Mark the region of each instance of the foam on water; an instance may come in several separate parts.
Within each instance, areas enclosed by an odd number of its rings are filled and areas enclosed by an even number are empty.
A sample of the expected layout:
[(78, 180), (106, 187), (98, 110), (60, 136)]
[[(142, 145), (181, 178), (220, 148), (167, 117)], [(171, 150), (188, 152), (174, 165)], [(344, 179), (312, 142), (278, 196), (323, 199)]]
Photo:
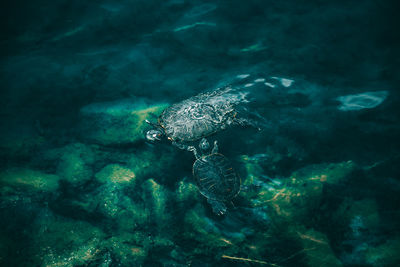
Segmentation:
[(285, 78), (275, 77), (270, 77), (273, 79), (280, 81), (281, 85), (285, 87), (289, 87), (293, 84), (294, 80), (289, 79)]
[(374, 91), (372, 92), (366, 92), (358, 94), (355, 94), (343, 96), (338, 97), (337, 100), (341, 102), (341, 105), (337, 107), (339, 108), (337, 109), (344, 111), (348, 111), (366, 109), (374, 108), (378, 106), (386, 99), (388, 95), (388, 91)]

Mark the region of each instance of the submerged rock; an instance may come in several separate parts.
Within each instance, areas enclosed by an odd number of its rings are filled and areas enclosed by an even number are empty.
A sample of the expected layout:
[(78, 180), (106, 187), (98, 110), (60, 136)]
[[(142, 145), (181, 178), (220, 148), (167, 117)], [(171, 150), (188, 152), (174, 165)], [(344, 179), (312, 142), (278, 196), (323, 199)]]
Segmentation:
[(81, 116), (80, 127), (80, 136), (85, 140), (103, 145), (112, 145), (127, 144), (142, 140), (144, 131), (147, 126), (145, 119), (158, 116), (168, 105), (164, 103), (155, 105), (137, 104), (138, 100), (122, 100), (120, 101), (94, 103), (83, 107), (80, 111)]
[(72, 204), (77, 206), (89, 214), (98, 214), (105, 219), (112, 220), (111, 224), (119, 224), (125, 229), (131, 228), (132, 229), (138, 224), (143, 224), (148, 216), (144, 209), (140, 203), (135, 203), (126, 193), (131, 191), (134, 185), (133, 183), (116, 183), (111, 181), (107, 181), (98, 187), (92, 192), (72, 201)]
[(193, 203), (200, 201), (201, 199), (198, 189), (198, 187), (194, 184), (190, 182), (186, 181), (186, 179), (183, 180), (178, 182), (178, 186), (175, 192), (175, 197), (178, 204), (181, 208), (185, 208), (185, 206), (188, 206)]
[(386, 240), (384, 243), (374, 247), (368, 247), (366, 251), (366, 263), (372, 266), (382, 267), (391, 266), (398, 266), (400, 262), (400, 253), (399, 255), (400, 247), (400, 239), (398, 236), (393, 239)]
[(168, 151), (165, 150), (161, 153), (147, 150), (141, 151), (135, 151), (127, 160), (126, 165), (136, 176), (138, 180), (143, 181), (153, 176), (158, 175), (161, 173), (165, 173), (165, 170), (168, 170), (176, 159), (174, 159), (174, 156), (177, 151), (173, 148)]
[(344, 266), (338, 258), (337, 258), (330, 245), (330, 242), (326, 235), (313, 229), (306, 229), (301, 226), (299, 227), (295, 227), (291, 229), (296, 239), (299, 240), (303, 247), (304, 254), (307, 262), (307, 266), (313, 267), (326, 266)]
[(135, 173), (133, 172), (129, 169), (117, 164), (110, 164), (105, 167), (95, 175), (95, 177), (99, 182), (104, 183), (110, 182), (112, 183), (123, 184), (130, 183), (134, 182), (134, 181), (136, 177)]
[(189, 210), (186, 214), (184, 220), (185, 225), (185, 229), (184, 236), (189, 239), (198, 241), (200, 247), (194, 253), (202, 254), (201, 247), (206, 246), (209, 248), (213, 248), (228, 247), (232, 245), (232, 242), (224, 237), (213, 220), (206, 216), (205, 210), (202, 205), (197, 204), (194, 208)]
[(317, 209), (320, 205), (323, 194), (324, 184), (336, 184), (344, 180), (354, 169), (354, 164), (350, 161), (336, 164), (322, 164), (309, 166), (295, 172), (289, 178), (273, 179), (263, 175), (262, 168), (253, 162), (247, 166), (247, 177), (243, 184), (246, 186), (255, 186), (258, 188), (257, 192), (252, 191), (240, 193), (247, 199), (252, 207), (258, 207), (269, 206), (274, 213), (269, 214), (274, 218), (286, 223), (290, 223), (294, 220), (296, 223), (305, 222), (313, 210)]
[(117, 235), (112, 237), (104, 242), (104, 246), (116, 256), (116, 260), (119, 265), (124, 266), (141, 266), (143, 262), (146, 258), (148, 254), (148, 244), (143, 245), (142, 239), (140, 235), (134, 234), (123, 234)]
[(45, 218), (39, 216), (35, 223), (39, 227), (32, 240), (32, 246), (35, 260), (39, 264), (46, 266), (69, 266), (86, 265), (96, 263), (102, 259), (104, 252), (102, 242), (106, 235), (98, 228), (86, 222), (73, 220), (60, 217), (47, 213)]
[(366, 260), (368, 248), (373, 248), (377, 242), (381, 239), (380, 235), (381, 227), (381, 219), (379, 215), (378, 205), (374, 199), (364, 199), (355, 201), (352, 199), (345, 199), (337, 210), (333, 213), (332, 220), (336, 225), (336, 227), (341, 228), (343, 232), (340, 241), (340, 257), (345, 264), (356, 264), (363, 265), (367, 264)]
[(58, 189), (60, 177), (56, 175), (52, 174), (48, 174), (40, 171), (23, 168), (16, 168), (4, 171), (0, 173), (0, 184), (3, 186), (7, 186), (12, 188), (15, 190), (20, 190), (29, 192), (33, 193), (48, 192), (53, 192)]
[(152, 220), (155, 225), (160, 232), (169, 228), (169, 224), (171, 219), (171, 213), (167, 210), (168, 192), (163, 186), (158, 183), (153, 179), (147, 179), (142, 185), (143, 193), (143, 197), (146, 207), (150, 214)]

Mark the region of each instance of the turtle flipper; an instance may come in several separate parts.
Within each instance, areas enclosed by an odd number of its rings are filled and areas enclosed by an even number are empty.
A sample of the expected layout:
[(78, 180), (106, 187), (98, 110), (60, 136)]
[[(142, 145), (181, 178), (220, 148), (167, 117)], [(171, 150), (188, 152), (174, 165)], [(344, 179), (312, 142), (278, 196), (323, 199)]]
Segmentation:
[(225, 214), (227, 209), (226, 205), (222, 202), (217, 200), (207, 199), (208, 203), (210, 204), (212, 208), (214, 213), (217, 215), (221, 215)]
[(272, 125), (269, 121), (259, 114), (254, 110), (250, 111), (247, 107), (237, 107), (236, 109), (237, 113), (233, 119), (233, 124), (238, 125), (244, 127), (252, 127), (260, 131), (260, 130), (265, 129), (270, 129)]

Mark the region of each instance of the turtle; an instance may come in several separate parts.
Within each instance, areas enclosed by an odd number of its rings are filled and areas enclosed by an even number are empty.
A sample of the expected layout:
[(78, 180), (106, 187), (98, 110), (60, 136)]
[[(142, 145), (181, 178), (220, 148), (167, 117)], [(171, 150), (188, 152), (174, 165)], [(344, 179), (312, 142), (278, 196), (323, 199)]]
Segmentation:
[(193, 152), (196, 158), (192, 168), (193, 176), (195, 179), (199, 190), (202, 195), (207, 198), (207, 202), (211, 205), (213, 212), (217, 215), (222, 215), (226, 213), (227, 209), (225, 203), (229, 202), (240, 193), (241, 185), (241, 179), (234, 170), (230, 161), (225, 156), (218, 152), (218, 146), (217, 141), (214, 141), (214, 145), (210, 153), (209, 151), (209, 142), (204, 138), (200, 142), (199, 147), (201, 151), (200, 155), (194, 146), (187, 146), (187, 150)]
[(256, 121), (243, 117), (240, 113), (244, 113), (246, 109), (242, 107), (238, 109), (238, 104), (242, 103), (246, 103), (246, 93), (242, 92), (238, 92), (228, 85), (213, 91), (202, 93), (172, 105), (164, 110), (158, 118), (158, 123), (153, 123), (148, 120), (145, 121), (154, 128), (146, 132), (146, 139), (151, 142), (161, 141), (165, 137), (179, 148), (186, 149), (185, 143), (199, 140), (203, 138), (225, 129), (231, 125), (252, 126), (259, 129)]

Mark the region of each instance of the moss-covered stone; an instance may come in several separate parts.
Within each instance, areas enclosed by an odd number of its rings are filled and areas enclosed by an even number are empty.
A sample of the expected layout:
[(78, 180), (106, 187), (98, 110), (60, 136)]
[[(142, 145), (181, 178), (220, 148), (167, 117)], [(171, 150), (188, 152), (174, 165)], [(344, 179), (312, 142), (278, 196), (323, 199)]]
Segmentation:
[(143, 181), (149, 178), (160, 175), (160, 173), (164, 173), (168, 172), (173, 164), (176, 160), (175, 156), (176, 150), (175, 148), (170, 150), (163, 150), (163, 152), (147, 150), (138, 151), (131, 155), (126, 164), (127, 168), (131, 169), (136, 175), (138, 180)]
[(206, 216), (205, 208), (199, 204), (193, 208), (187, 211), (184, 218), (185, 228), (184, 237), (199, 242), (199, 250), (193, 252), (196, 253), (202, 254), (201, 250), (205, 246), (212, 249), (219, 248), (225, 248), (233, 246), (233, 241), (223, 235), (213, 220)]
[(302, 251), (306, 257), (307, 265), (311, 267), (328, 266), (344, 266), (341, 262), (336, 256), (331, 247), (329, 240), (326, 235), (313, 229), (307, 229), (302, 226), (296, 226), (292, 227), (288, 230), (292, 233), (293, 239), (299, 241), (303, 247)]
[(40, 171), (20, 168), (6, 170), (0, 173), (0, 182), (2, 186), (7, 186), (19, 190), (26, 190), (32, 192), (38, 192), (42, 191), (47, 192), (53, 192), (58, 189), (60, 177), (56, 175), (52, 174), (47, 174)]
[(345, 227), (349, 231), (348, 237), (353, 239), (361, 237), (362, 234), (366, 234), (375, 233), (379, 231), (380, 225), (381, 220), (379, 215), (378, 206), (374, 199), (363, 199), (355, 201), (351, 199), (345, 199), (341, 204), (337, 210), (333, 214), (333, 219), (339, 224)]
[(118, 228), (122, 231), (128, 231), (130, 232), (138, 228), (145, 227), (149, 221), (150, 215), (150, 211), (146, 209), (144, 203), (136, 203), (125, 197), (125, 203), (123, 207), (119, 208), (120, 210), (116, 219), (117, 225), (118, 223)]
[(126, 234), (118, 235), (114, 236), (104, 242), (103, 245), (116, 256), (118, 263), (122, 266), (141, 266), (146, 257), (148, 253), (148, 244), (143, 244), (138, 236), (134, 234), (128, 234), (124, 233)]
[(181, 207), (188, 206), (192, 203), (193, 203), (200, 200), (200, 196), (199, 194), (198, 187), (194, 184), (185, 180), (178, 182), (177, 188), (175, 192), (175, 196), (176, 200)]
[(399, 237), (388, 240), (382, 244), (375, 247), (369, 247), (366, 251), (365, 256), (366, 254), (366, 263), (372, 266), (380, 267), (399, 266), (400, 262), (400, 238)]
[(128, 214), (125, 216), (131, 216), (132, 223), (135, 223), (135, 218), (134, 214), (141, 211), (140, 207), (136, 206), (128, 196), (124, 193), (124, 189), (118, 184), (112, 183), (110, 182), (98, 187), (95, 191), (90, 194), (86, 195), (79, 200), (72, 201), (72, 204), (79, 206), (80, 208), (88, 213), (99, 213), (106, 218), (118, 220), (121, 214)]
[(370, 249), (375, 247), (378, 240), (382, 239), (382, 229), (381, 220), (377, 203), (374, 198), (367, 198), (359, 200), (354, 200), (351, 198), (346, 198), (341, 203), (341, 204), (335, 212), (332, 212), (331, 219), (333, 223), (340, 232), (336, 230), (340, 234), (337, 238), (341, 241), (342, 246), (338, 247), (340, 252), (340, 256), (344, 264), (353, 264), (366, 265), (367, 254)]
[(142, 185), (143, 192), (143, 196), (145, 203), (146, 207), (151, 215), (153, 221), (157, 226), (159, 231), (165, 230), (169, 227), (169, 223), (171, 219), (171, 215), (167, 209), (168, 192), (163, 186), (158, 183), (153, 179), (147, 179)]
[(250, 203), (253, 207), (269, 205), (275, 213), (275, 218), (282, 219), (287, 223), (294, 220), (298, 223), (307, 220), (311, 212), (319, 207), (325, 184), (335, 184), (340, 182), (347, 178), (349, 173), (354, 170), (354, 164), (351, 162), (346, 162), (334, 164), (322, 164), (309, 166), (293, 173), (289, 178), (275, 179), (265, 178), (259, 165), (254, 162), (246, 163), (247, 175), (243, 185), (255, 185), (259, 186), (258, 192), (243, 192), (242, 194)]
[(309, 181), (318, 181), (322, 183), (337, 184), (344, 181), (353, 170), (354, 172), (356, 165), (351, 161), (345, 161), (347, 162), (325, 164), (311, 165), (294, 172), (291, 176), (292, 182), (293, 184), (297, 182), (301, 184), (301, 183)]
[(104, 183), (110, 182), (113, 183), (124, 184), (133, 183), (136, 177), (135, 173), (133, 172), (129, 169), (120, 165), (116, 164), (109, 164), (97, 173), (96, 173), (95, 177), (99, 182)]
[(70, 266), (85, 265), (97, 260), (104, 253), (101, 241), (105, 238), (105, 234), (101, 230), (86, 222), (71, 220), (60, 217), (53, 217), (50, 219), (41, 223), (40, 230), (33, 239), (35, 243), (31, 246), (37, 249), (35, 257), (38, 262), (44, 266)]
[(164, 103), (152, 105), (142, 104), (137, 104), (138, 100), (123, 100), (121, 101), (108, 102), (100, 103), (96, 103), (86, 106), (81, 109), (81, 120), (80, 125), (81, 137), (85, 140), (104, 145), (126, 144), (135, 142), (144, 138), (144, 131), (148, 126), (144, 120), (153, 118), (159, 115), (168, 105)]

